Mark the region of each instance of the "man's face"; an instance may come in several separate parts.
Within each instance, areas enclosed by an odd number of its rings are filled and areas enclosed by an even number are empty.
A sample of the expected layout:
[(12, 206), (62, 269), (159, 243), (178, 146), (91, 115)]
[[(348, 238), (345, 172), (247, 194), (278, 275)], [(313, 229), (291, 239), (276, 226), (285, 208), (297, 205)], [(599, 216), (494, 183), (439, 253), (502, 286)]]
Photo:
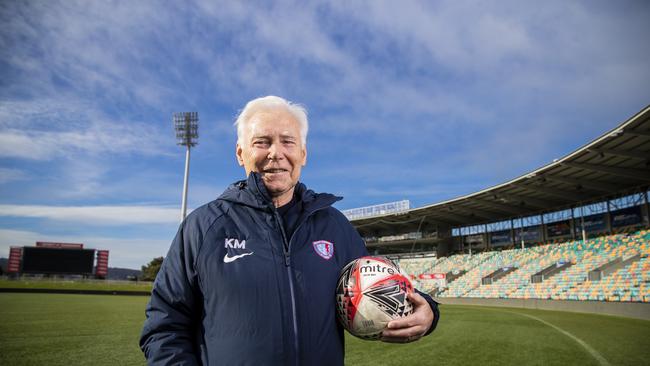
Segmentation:
[(269, 193), (274, 200), (279, 199), (281, 204), (287, 203), (292, 197), (294, 188), (300, 177), (301, 169), (306, 163), (306, 148), (303, 144), (300, 135), (299, 123), (289, 112), (282, 108), (259, 111), (252, 116), (243, 134), (241, 144), (237, 144), (236, 153), (239, 164), (245, 168), (247, 176), (251, 172), (258, 172)]

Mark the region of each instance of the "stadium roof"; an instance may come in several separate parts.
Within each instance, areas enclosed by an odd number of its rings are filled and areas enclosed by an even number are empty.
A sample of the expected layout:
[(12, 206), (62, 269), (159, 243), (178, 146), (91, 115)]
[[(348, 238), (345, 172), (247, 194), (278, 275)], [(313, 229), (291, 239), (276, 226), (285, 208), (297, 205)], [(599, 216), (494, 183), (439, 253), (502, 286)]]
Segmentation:
[(599, 201), (621, 193), (647, 190), (650, 183), (650, 104), (625, 122), (579, 149), (540, 168), (498, 185), (470, 194), (445, 201), (409, 210), (403, 213), (377, 216), (352, 220), (353, 225), (361, 232), (378, 234), (395, 232), (396, 224), (403, 231), (427, 231), (439, 227), (461, 227), (500, 221), (568, 208)]

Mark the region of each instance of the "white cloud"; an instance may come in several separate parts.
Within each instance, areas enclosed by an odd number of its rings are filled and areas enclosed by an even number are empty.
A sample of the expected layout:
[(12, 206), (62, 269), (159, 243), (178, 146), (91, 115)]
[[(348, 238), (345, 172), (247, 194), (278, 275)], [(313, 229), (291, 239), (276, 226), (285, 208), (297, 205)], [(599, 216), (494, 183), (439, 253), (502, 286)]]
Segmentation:
[(332, 6), (341, 16), (348, 16), (367, 27), (369, 38), (380, 37), (389, 42), (395, 40), (402, 58), (416, 55), (415, 63), (405, 67), (437, 66), (463, 73), (481, 70), (492, 69), (508, 58), (529, 54), (533, 49), (533, 43), (526, 24), (517, 20), (527, 12), (515, 7), (508, 8), (507, 14), (500, 14), (500, 6), (496, 5), (478, 7), (474, 4), (454, 2), (442, 2), (404, 1), (397, 2), (385, 1), (369, 1), (358, 3), (338, 3)]
[[(164, 59), (155, 49), (147, 44), (161, 40), (152, 39), (162, 30), (176, 27), (173, 18), (176, 9), (162, 7), (157, 4), (124, 2), (102, 3), (89, 3), (78, 1), (52, 2), (41, 3), (16, 3), (6, 8), (6, 23), (0, 37), (8, 46), (20, 43), (22, 47), (6, 47), (0, 54), (11, 65), (23, 71), (26, 64), (32, 72), (23, 74), (23, 86), (36, 86), (40, 92), (56, 95), (61, 90), (72, 90), (81, 95), (101, 97), (108, 101), (152, 105), (159, 105), (171, 91), (170, 87), (155, 80), (156, 73), (148, 67), (149, 62)], [(34, 90), (23, 88), (27, 94), (36, 94)], [(50, 83), (41, 83), (46, 79)]]
[[(10, 246), (20, 246), (33, 244), (37, 241), (39, 241), (39, 234), (29, 231), (14, 230), (0, 229), (0, 238), (4, 243), (6, 249)], [(0, 250), (0, 256), (5, 256), (4, 252)]]
[[(64, 2), (53, 5), (34, 5), (31, 14), (42, 19), (42, 27), (49, 30), (45, 39), (33, 46), (50, 56), (42, 69), (74, 81), (79, 95), (94, 90), (104, 94), (107, 101), (120, 100), (128, 105), (142, 102), (159, 108), (169, 100), (191, 104), (200, 98), (192, 87), (194, 79), (210, 78), (215, 87), (206, 87), (217, 98), (239, 102), (241, 97), (269, 92), (293, 94), (304, 100), (316, 100), (331, 107), (360, 105), (355, 112), (377, 109), (393, 110), (407, 102), (409, 111), (437, 114), (448, 110), (463, 117), (477, 110), (471, 94), (484, 88), (501, 90), (510, 87), (503, 97), (519, 93), (524, 80), (544, 82), (533, 87), (554, 88), (558, 83), (577, 78), (576, 67), (592, 81), (598, 64), (618, 62), (626, 57), (603, 54), (624, 55), (629, 52), (625, 45), (612, 44), (619, 52), (605, 52), (600, 45), (573, 34), (559, 34), (565, 24), (586, 32), (596, 32), (589, 39), (611, 38), (617, 23), (580, 4), (552, 4), (536, 6), (520, 6), (516, 3), (493, 3), (478, 7), (475, 3), (404, 1), (372, 1), (356, 3), (300, 3), (281, 1), (271, 5), (203, 2), (183, 8), (146, 3), (84, 4)], [(36, 39), (43, 31), (19, 16), (11, 19), (12, 29)], [(446, 88), (436, 75), (450, 76), (463, 84), (470, 77), (474, 82), (469, 93)], [(377, 63), (374, 54), (386, 54), (392, 59)], [(195, 28), (173, 19), (190, 19)], [(210, 31), (196, 32), (204, 24), (210, 24)], [(192, 74), (182, 71), (186, 63), (192, 66)], [(586, 59), (593, 60), (594, 67), (584, 67)], [(418, 82), (421, 70), (430, 75)], [(400, 75), (396, 69), (404, 69), (409, 75)], [(31, 81), (38, 83), (47, 78), (36, 77)], [(164, 78), (156, 73), (164, 66)], [(110, 41), (111, 47), (103, 47), (104, 41)], [(595, 22), (606, 28), (600, 31)]]
[(92, 105), (83, 102), (52, 98), (27, 101), (6, 101), (0, 104), (0, 157), (12, 157), (37, 160), (50, 160), (61, 157), (75, 159), (81, 154), (123, 154), (164, 155), (169, 154), (173, 140), (171, 126), (165, 135), (156, 123), (114, 120)]
[[(81, 153), (94, 154), (108, 153), (113, 154), (121, 154), (136, 153), (148, 155), (168, 154), (169, 149), (164, 149), (161, 136), (154, 128), (143, 125), (139, 126), (113, 125), (102, 123), (95, 123), (79, 131), (34, 131), (11, 129), (0, 131), (0, 156), (39, 160), (49, 160), (59, 157), (65, 157), (74, 158)], [(173, 139), (168, 138), (168, 146)]]
[(60, 221), (66, 221), (81, 224), (90, 224), (102, 226), (126, 225), (149, 224), (163, 224), (178, 223), (180, 219), (180, 210), (176, 208), (151, 206), (52, 206), (27, 205), (0, 205), (0, 216), (11, 217), (36, 218)]
[[(648, 30), (647, 11), (619, 11), (627, 6), (555, 2), (532, 5), (519, 2), (402, 1), (328, 2), (219, 3), (207, 1), (184, 5), (143, 2), (11, 2), (0, 35), (0, 59), (11, 67), (0, 91), (0, 157), (32, 160), (26, 174), (35, 178), (44, 160), (54, 167), (39, 179), (48, 183), (45, 193), (67, 202), (77, 199), (168, 202), (180, 196), (168, 171), (171, 162), (152, 159), (172, 151), (171, 130), (157, 120), (168, 118), (171, 107), (209, 110), (220, 122), (251, 97), (273, 92), (304, 103), (314, 112), (312, 151), (328, 159), (343, 151), (365, 165), (382, 169), (365, 169), (340, 160), (350, 182), (368, 181), (369, 193), (385, 191), (375, 185), (399, 186), (401, 180), (423, 175), (429, 181), (462, 173), (484, 181), (488, 169), (504, 179), (519, 174), (521, 167), (542, 161), (556, 148), (557, 138), (545, 140), (543, 136), (573, 134), (578, 128), (568, 125), (567, 118), (587, 131), (603, 130), (613, 122), (601, 112), (636, 111), (627, 107), (647, 96), (649, 43), (640, 41)], [(203, 200), (221, 191), (192, 183), (194, 200)], [(214, 130), (212, 142), (224, 138)], [(385, 170), (407, 173), (385, 176)], [(575, 117), (586, 110), (583, 123)], [(203, 182), (215, 181), (205, 173)], [(224, 124), (232, 135), (231, 121)], [(408, 192), (419, 194), (416, 186)]]

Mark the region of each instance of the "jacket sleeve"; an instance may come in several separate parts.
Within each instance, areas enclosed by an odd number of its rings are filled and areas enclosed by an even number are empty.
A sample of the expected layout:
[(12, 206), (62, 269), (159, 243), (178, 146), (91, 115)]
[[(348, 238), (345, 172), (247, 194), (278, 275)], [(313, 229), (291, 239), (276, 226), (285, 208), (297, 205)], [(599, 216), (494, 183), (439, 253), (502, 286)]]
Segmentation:
[(188, 221), (186, 220), (179, 230), (155, 280), (150, 300), (145, 310), (146, 318), (139, 343), (149, 365), (199, 365), (197, 347), (194, 340), (201, 311), (200, 307), (202, 303), (194, 263), (195, 253), (201, 240), (199, 230), (188, 230)]
[(425, 336), (426, 336), (433, 332), (437, 326), (440, 316), (440, 312), (438, 306), (439, 305), (430, 295), (420, 291), (421, 290), (415, 289), (415, 291), (423, 297), (427, 302), (430, 306), (433, 312), (434, 316), (433, 322), (432, 323), (429, 329), (424, 335)]

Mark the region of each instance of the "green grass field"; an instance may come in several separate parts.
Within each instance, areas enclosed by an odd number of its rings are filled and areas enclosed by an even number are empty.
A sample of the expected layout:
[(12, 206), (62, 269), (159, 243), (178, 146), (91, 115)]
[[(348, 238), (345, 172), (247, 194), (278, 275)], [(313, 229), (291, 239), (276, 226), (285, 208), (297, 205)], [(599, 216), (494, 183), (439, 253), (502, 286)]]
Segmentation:
[(118, 291), (133, 291), (137, 292), (141, 291), (150, 292), (152, 288), (152, 282), (145, 282), (98, 280), (82, 280), (78, 279), (70, 280), (57, 279), (23, 278), (15, 280), (11, 280), (4, 278), (0, 278), (0, 288), (18, 289), (47, 289), (80, 290)]
[[(424, 340), (406, 345), (397, 345), (347, 338), (346, 364), (351, 365), (621, 365), (642, 365), (650, 363), (650, 321), (588, 314), (447, 305), (441, 308), (442, 318), (437, 330)], [(145, 365), (137, 343), (148, 297), (130, 296), (0, 293), (0, 365)]]

